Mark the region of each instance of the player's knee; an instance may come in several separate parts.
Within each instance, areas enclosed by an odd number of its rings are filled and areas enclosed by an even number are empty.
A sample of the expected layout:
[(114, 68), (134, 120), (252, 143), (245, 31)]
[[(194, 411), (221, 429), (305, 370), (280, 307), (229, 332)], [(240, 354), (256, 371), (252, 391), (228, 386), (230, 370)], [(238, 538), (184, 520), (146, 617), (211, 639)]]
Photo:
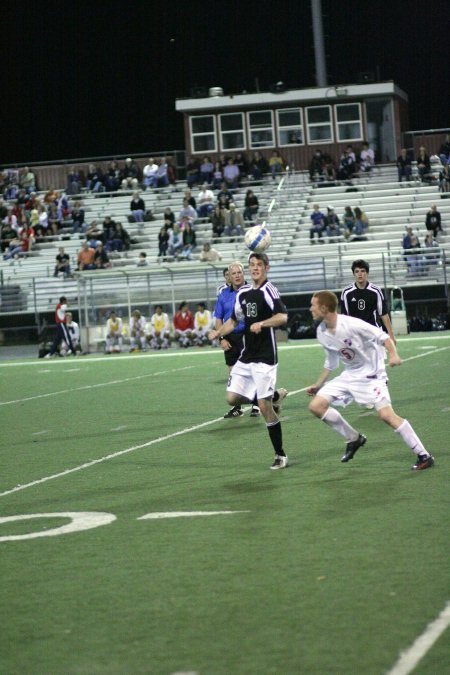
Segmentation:
[(311, 413), (316, 416), (320, 418), (324, 415), (327, 409), (328, 405), (326, 401), (321, 401), (318, 397), (314, 397), (310, 402), (308, 407)]
[(227, 403), (232, 406), (238, 403), (238, 395), (233, 392), (227, 392)]

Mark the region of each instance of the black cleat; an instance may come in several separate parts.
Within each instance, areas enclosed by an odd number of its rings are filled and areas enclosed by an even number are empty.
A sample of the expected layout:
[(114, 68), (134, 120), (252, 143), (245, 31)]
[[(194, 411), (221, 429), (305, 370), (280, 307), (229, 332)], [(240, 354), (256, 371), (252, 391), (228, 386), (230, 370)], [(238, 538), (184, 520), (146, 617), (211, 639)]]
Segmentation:
[(244, 415), (244, 414), (240, 407), (236, 406), (235, 406), (229, 410), (224, 416), (225, 419), (230, 418), (234, 418), (239, 417)]
[(363, 434), (359, 434), (359, 438), (352, 442), (348, 442), (346, 446), (346, 450), (345, 454), (341, 457), (341, 462), (345, 463), (352, 459), (359, 448), (363, 446), (366, 443), (367, 439)]
[(413, 470), (423, 470), (432, 467), (434, 464), (434, 457), (431, 455), (419, 455), (416, 462), (411, 468)]

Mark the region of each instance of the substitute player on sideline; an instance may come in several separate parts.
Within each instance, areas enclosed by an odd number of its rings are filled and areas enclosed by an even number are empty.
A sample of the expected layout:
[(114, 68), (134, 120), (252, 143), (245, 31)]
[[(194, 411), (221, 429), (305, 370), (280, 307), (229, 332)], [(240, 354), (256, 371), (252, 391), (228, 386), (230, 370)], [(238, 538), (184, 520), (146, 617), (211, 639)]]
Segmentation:
[[(324, 290), (313, 294), (310, 309), (313, 319), (322, 321), (317, 329), (317, 338), (324, 348), (326, 353), (324, 368), (317, 381), (306, 389), (307, 394), (314, 397), (309, 406), (311, 412), (345, 438), (347, 442), (346, 449), (340, 461), (347, 462), (352, 459), (358, 449), (366, 443), (366, 437), (354, 429), (330, 403), (346, 406), (353, 400), (361, 404), (373, 404), (380, 418), (394, 429), (418, 457), (411, 469), (422, 470), (431, 467), (434, 463), (434, 458), (425, 448), (408, 421), (397, 415), (393, 410), (387, 384), (387, 376), (383, 360), (379, 356), (379, 345), (384, 344), (389, 356), (389, 366), (401, 365), (402, 361), (391, 338), (380, 328), (374, 327), (359, 319), (337, 314), (338, 299), (332, 291)], [(338, 367), (340, 360), (344, 365), (344, 371), (326, 384), (331, 371)]]
[(67, 319), (66, 313), (67, 309), (67, 299), (65, 296), (61, 296), (55, 310), (55, 319), (57, 331), (56, 336), (48, 354), (46, 354), (45, 358), (49, 358), (54, 357), (58, 348), (63, 341), (66, 343), (69, 348), (66, 352), (66, 354), (70, 354), (74, 352), (74, 350), (70, 334), (66, 327)]
[(247, 401), (252, 401), (256, 393), (260, 410), (264, 417), (275, 455), (271, 469), (284, 469), (288, 464), (288, 458), (283, 449), (281, 424), (278, 415), (281, 408), (281, 402), (288, 393), (285, 389), (275, 390), (278, 360), (277, 348), (274, 328), (287, 324), (287, 310), (279, 295), (278, 290), (268, 281), (269, 260), (266, 254), (253, 252), (249, 257), (249, 266), (252, 282), (241, 287), (237, 293), (234, 308), (230, 317), (218, 330), (212, 330), (208, 336), (211, 340), (225, 336), (231, 333), (242, 319), (244, 323), (243, 349), (237, 361), (231, 370), (227, 390), (227, 401), (232, 406)]

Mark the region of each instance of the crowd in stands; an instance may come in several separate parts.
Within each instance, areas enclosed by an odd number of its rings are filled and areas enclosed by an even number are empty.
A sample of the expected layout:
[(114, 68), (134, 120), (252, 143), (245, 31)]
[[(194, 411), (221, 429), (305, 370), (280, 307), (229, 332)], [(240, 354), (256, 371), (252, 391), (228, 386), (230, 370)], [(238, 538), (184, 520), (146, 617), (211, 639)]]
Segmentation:
[(321, 210), (319, 205), (315, 204), (310, 215), (311, 224), (310, 231), (310, 244), (316, 244), (316, 236), (319, 244), (325, 244), (324, 234), (326, 236), (329, 243), (335, 243), (339, 241), (363, 241), (367, 239), (366, 233), (369, 227), (369, 222), (366, 214), (357, 206), (353, 210), (350, 206), (346, 206), (342, 215), (342, 222), (335, 212), (334, 206), (329, 205), (325, 213)]
[(369, 173), (375, 165), (375, 155), (373, 150), (367, 142), (363, 142), (360, 150), (354, 150), (352, 145), (347, 145), (337, 162), (327, 153), (323, 152), (319, 149), (315, 151), (309, 166), (309, 172), (310, 180), (315, 183), (332, 183), (341, 182), (348, 183), (359, 174)]
[(115, 192), (119, 190), (133, 190), (153, 188), (162, 188), (175, 183), (176, 179), (176, 171), (170, 159), (163, 157), (156, 160), (150, 156), (146, 165), (141, 169), (133, 158), (127, 158), (121, 167), (117, 160), (111, 160), (104, 171), (97, 165), (93, 163), (89, 164), (86, 173), (72, 167), (67, 177), (67, 194), (72, 195), (77, 195), (81, 193), (84, 187), (87, 191), (95, 193), (108, 192)]
[(243, 152), (237, 153), (234, 157), (223, 154), (214, 163), (210, 156), (206, 155), (201, 159), (191, 156), (186, 167), (186, 178), (188, 187), (192, 188), (196, 185), (204, 185), (205, 183), (214, 189), (219, 189), (224, 183), (228, 189), (235, 189), (248, 180), (255, 181), (260, 181), (265, 174), (270, 175), (275, 179), (277, 175), (285, 170), (285, 161), (277, 150), (274, 150), (268, 160), (257, 150), (249, 160)]

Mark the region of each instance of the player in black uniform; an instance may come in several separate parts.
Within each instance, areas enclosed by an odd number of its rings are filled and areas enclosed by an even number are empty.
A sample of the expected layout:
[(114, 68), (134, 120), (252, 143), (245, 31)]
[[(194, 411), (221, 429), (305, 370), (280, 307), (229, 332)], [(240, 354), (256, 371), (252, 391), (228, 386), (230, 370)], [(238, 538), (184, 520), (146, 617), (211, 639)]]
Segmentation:
[(256, 393), (259, 407), (265, 419), (270, 438), (275, 452), (275, 457), (271, 469), (285, 468), (288, 464), (288, 458), (283, 450), (281, 425), (278, 415), (281, 408), (281, 402), (287, 394), (286, 389), (275, 390), (278, 360), (277, 347), (274, 329), (287, 323), (287, 311), (276, 288), (267, 278), (269, 260), (266, 254), (253, 252), (249, 257), (249, 266), (252, 282), (241, 287), (237, 294), (234, 309), (230, 317), (220, 328), (209, 333), (209, 339), (212, 340), (231, 333), (240, 320), (244, 321), (243, 349), (238, 360), (231, 370), (227, 390), (227, 401), (232, 406), (245, 401), (252, 401)]
[(343, 290), (340, 299), (341, 313), (358, 318), (370, 324), (381, 328), (383, 324), (392, 341), (396, 344), (396, 342), (385, 299), (382, 291), (380, 287), (368, 281), (369, 265), (366, 261), (359, 259), (352, 262), (352, 271), (355, 281)]

